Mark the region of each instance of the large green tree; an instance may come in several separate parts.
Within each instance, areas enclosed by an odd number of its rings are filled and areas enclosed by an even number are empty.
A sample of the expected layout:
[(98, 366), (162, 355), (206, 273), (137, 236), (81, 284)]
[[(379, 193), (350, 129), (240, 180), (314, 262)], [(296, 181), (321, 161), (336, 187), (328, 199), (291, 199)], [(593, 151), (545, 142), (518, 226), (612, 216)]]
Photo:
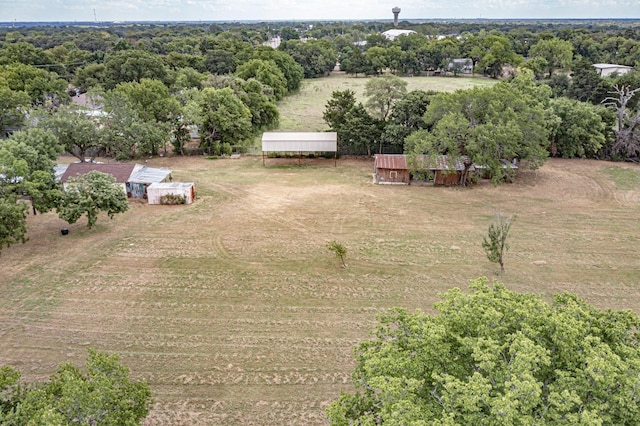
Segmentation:
[(529, 54), (532, 59), (543, 58), (546, 64), (549, 79), (552, 76), (554, 69), (558, 68), (565, 69), (569, 67), (573, 58), (573, 46), (571, 42), (555, 38), (550, 38), (548, 39), (543, 39), (534, 44), (529, 50)]
[(389, 74), (385, 74), (379, 77), (370, 79), (366, 84), (364, 93), (367, 98), (366, 105), (372, 115), (377, 119), (385, 121), (391, 112), (395, 103), (402, 99), (407, 92), (407, 82), (396, 76)]
[(74, 424), (89, 425), (139, 425), (148, 414), (151, 407), (152, 399), (149, 387), (144, 381), (130, 380), (128, 368), (121, 363), (118, 356), (89, 350), (89, 354), (84, 371), (69, 363), (61, 365), (48, 381), (24, 386), (19, 383), (20, 373), (9, 367), (1, 367), (0, 372), (0, 423), (8, 425), (43, 425), (58, 426)]
[(551, 100), (551, 107), (554, 113), (560, 120), (552, 131), (550, 150), (553, 155), (561, 156), (565, 158), (580, 157), (594, 158), (598, 152), (605, 144), (608, 134), (612, 132), (612, 124), (603, 120), (605, 113), (605, 107), (562, 97)]
[(551, 91), (548, 86), (537, 86), (526, 73), (510, 82), (501, 82), (490, 88), (478, 88), (457, 91), (453, 93), (442, 93), (433, 97), (425, 113), (425, 120), (431, 131), (418, 131), (407, 138), (407, 149), (412, 156), (427, 155), (452, 155), (456, 157), (463, 155), (469, 156), (474, 164), (485, 169), (494, 183), (512, 178), (513, 170), (509, 167), (505, 167), (503, 161), (517, 159), (521, 162), (520, 166), (535, 169), (544, 163), (548, 154), (550, 123), (555, 123), (558, 119), (548, 107), (549, 98)]
[(19, 128), (24, 124), (26, 112), (30, 106), (31, 102), (29, 95), (25, 92), (21, 90), (13, 90), (8, 87), (5, 80), (0, 78), (0, 139), (5, 137), (7, 132)]
[(220, 153), (220, 144), (234, 145), (244, 141), (252, 133), (251, 118), (251, 111), (234, 93), (231, 88), (226, 87), (222, 89), (204, 88), (199, 104), (199, 118), (202, 128), (201, 146), (209, 153)]
[(380, 143), (383, 129), (383, 122), (372, 117), (366, 110), (362, 103), (356, 103), (355, 92), (348, 90), (343, 91), (334, 91), (331, 98), (327, 103), (323, 116), (324, 120), (330, 127), (334, 131), (338, 132), (339, 151), (350, 154), (364, 154), (371, 155), (376, 145)]
[(637, 391), (640, 386), (640, 349), (638, 345), (639, 317), (631, 311), (603, 311), (569, 293), (554, 295), (551, 305), (536, 295), (515, 293), (497, 282), (492, 285), (485, 278), (472, 281), (470, 295), (454, 288), (443, 294), (435, 307), (437, 314), (411, 313), (397, 308), (379, 315), (375, 338), (359, 345), (356, 351), (357, 364), (352, 377), (357, 391), (344, 394), (326, 410), (333, 425), (517, 425), (640, 425), (640, 408)]
[(27, 229), (26, 222), (26, 212), (28, 205), (21, 200), (26, 197), (30, 200), (34, 211), (46, 212), (55, 207), (60, 197), (60, 193), (53, 169), (57, 155), (61, 154), (61, 148), (56, 139), (50, 132), (46, 132), (40, 129), (30, 129), (26, 131), (20, 131), (13, 134), (6, 140), (0, 140), (0, 250), (5, 246), (18, 242), (25, 242)]
[(59, 142), (66, 152), (78, 158), (81, 162), (85, 162), (88, 155), (92, 160), (97, 155), (97, 151), (102, 143), (100, 139), (98, 126), (96, 120), (92, 117), (88, 116), (84, 111), (73, 107), (64, 107), (52, 112), (45, 112), (38, 118), (38, 127), (49, 130), (57, 137)]
[(112, 89), (121, 82), (140, 81), (144, 78), (154, 79), (166, 82), (168, 78), (168, 72), (160, 56), (152, 53), (137, 49), (117, 51), (108, 55), (105, 60), (104, 64), (105, 66), (102, 85), (105, 89)]
[(58, 212), (60, 218), (72, 224), (86, 214), (89, 229), (96, 224), (99, 212), (104, 211), (111, 219), (116, 214), (125, 212), (129, 209), (127, 197), (120, 185), (115, 185), (115, 178), (110, 175), (96, 171), (92, 171), (86, 174), (70, 178), (64, 191)]
[(236, 71), (236, 75), (243, 79), (247, 80), (253, 78), (272, 88), (275, 96), (276, 100), (282, 99), (287, 92), (287, 82), (284, 75), (275, 62), (270, 60), (253, 59), (238, 67)]

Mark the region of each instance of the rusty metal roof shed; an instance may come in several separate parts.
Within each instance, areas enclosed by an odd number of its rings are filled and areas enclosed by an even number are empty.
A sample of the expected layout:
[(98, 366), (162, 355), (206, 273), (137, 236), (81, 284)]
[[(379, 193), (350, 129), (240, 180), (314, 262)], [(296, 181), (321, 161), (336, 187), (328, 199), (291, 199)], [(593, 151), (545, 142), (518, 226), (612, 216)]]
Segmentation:
[[(451, 170), (461, 171), (465, 170), (465, 163), (471, 161), (468, 156), (453, 157), (445, 155), (423, 155), (415, 158), (415, 163), (418, 169), (437, 171), (438, 170), (442, 171)], [(469, 170), (474, 170), (474, 166), (472, 164)]]
[(402, 154), (375, 154), (375, 167), (378, 169), (405, 170), (408, 170), (407, 163), (407, 159), (406, 155)]

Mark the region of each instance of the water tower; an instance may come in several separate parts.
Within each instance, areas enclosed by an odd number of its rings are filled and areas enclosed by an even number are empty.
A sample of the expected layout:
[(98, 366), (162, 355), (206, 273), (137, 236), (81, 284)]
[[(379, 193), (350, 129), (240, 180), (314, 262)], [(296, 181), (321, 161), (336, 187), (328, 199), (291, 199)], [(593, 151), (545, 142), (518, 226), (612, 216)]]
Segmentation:
[(398, 24), (398, 16), (401, 11), (401, 9), (397, 6), (392, 9), (392, 12), (394, 16), (394, 26), (397, 26)]

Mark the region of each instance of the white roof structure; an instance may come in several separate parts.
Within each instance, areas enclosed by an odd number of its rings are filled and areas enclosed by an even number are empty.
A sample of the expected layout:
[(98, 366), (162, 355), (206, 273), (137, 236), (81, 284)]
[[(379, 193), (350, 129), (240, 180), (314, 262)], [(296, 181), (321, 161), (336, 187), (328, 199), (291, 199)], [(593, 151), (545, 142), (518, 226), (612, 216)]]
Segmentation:
[(409, 30), (394, 29), (391, 29), (382, 33), (387, 39), (392, 41), (396, 39), (398, 37), (402, 35), (408, 35), (416, 32), (415, 31)]
[(337, 152), (337, 132), (264, 132), (262, 138), (262, 152)]
[(619, 75), (623, 75), (632, 70), (633, 67), (623, 65), (602, 63), (594, 64), (593, 63), (593, 67), (597, 69), (596, 70), (600, 76), (605, 77), (614, 73), (616, 73)]

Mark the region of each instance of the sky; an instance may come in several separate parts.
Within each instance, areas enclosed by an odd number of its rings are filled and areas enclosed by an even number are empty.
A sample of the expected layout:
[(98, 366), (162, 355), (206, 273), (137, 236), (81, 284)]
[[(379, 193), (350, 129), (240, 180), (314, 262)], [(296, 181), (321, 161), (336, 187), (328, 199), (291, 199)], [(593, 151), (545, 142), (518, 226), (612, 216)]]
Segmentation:
[(198, 21), (285, 20), (393, 20), (391, 9), (395, 6), (401, 7), (400, 19), (472, 19), (479, 18), (492, 19), (515, 18), (640, 18), (640, 0), (419, 0), (399, 0), (394, 3), (376, 0), (123, 0), (0, 0), (0, 22), (25, 21)]

